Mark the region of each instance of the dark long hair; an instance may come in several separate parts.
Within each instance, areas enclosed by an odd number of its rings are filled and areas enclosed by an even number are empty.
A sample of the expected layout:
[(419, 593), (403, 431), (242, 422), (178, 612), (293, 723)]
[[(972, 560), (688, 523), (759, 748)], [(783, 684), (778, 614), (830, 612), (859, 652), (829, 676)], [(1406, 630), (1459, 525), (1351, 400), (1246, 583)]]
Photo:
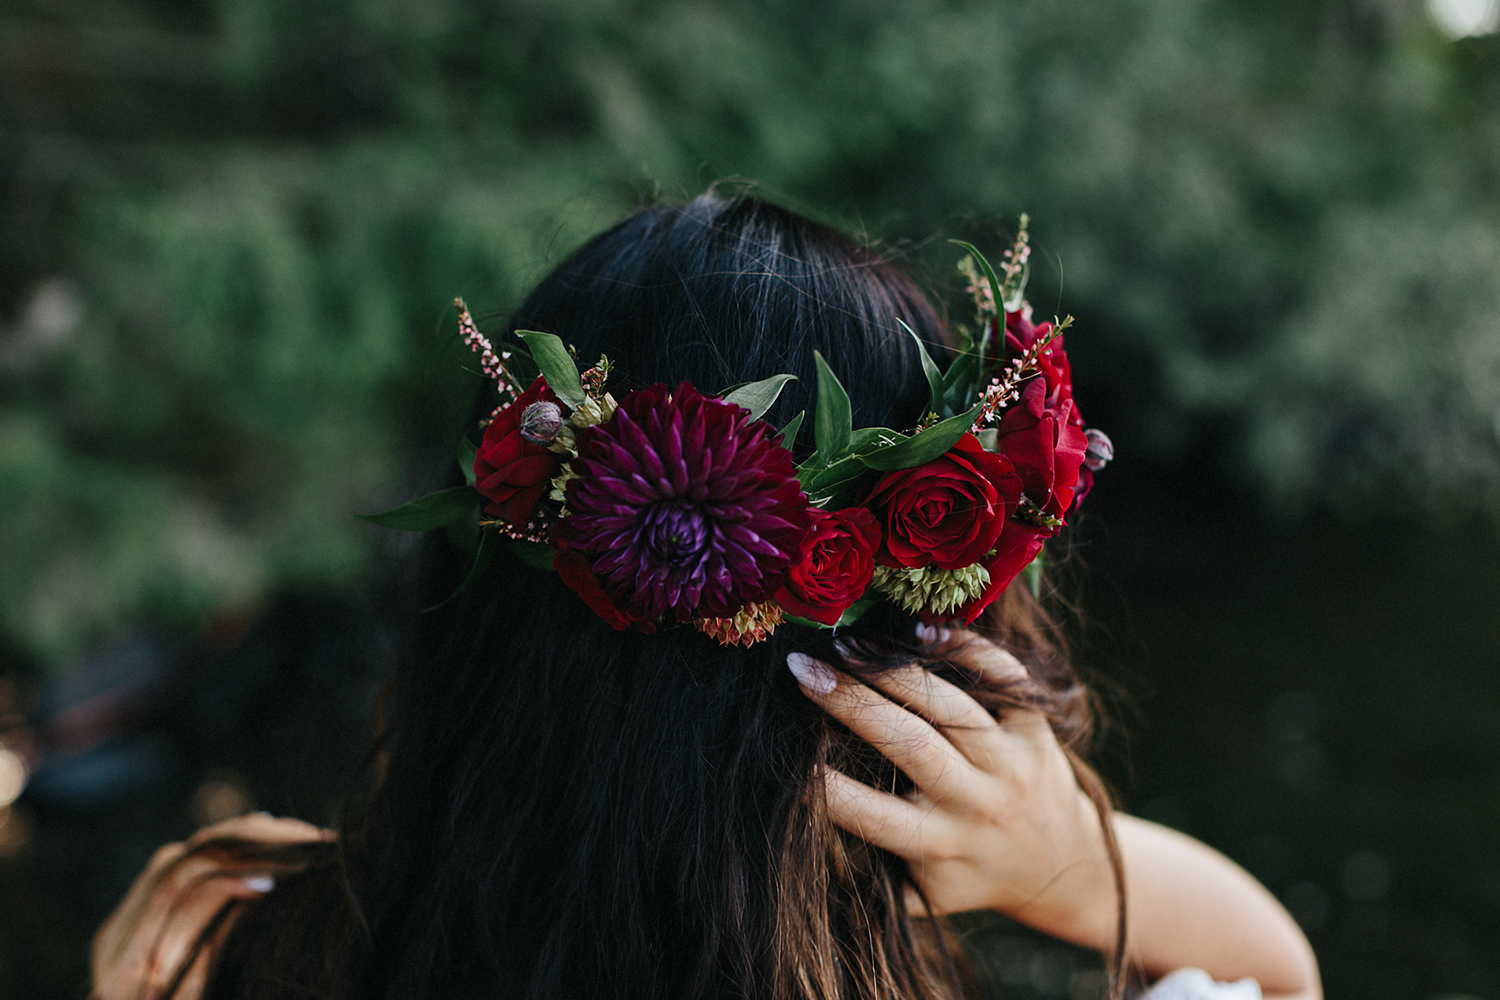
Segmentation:
[[(808, 651), (860, 675), (921, 657), (909, 618), (886, 606), (869, 613), (836, 650), (825, 633), (788, 625), (752, 649), (724, 648), (686, 627), (647, 636), (610, 629), (553, 575), (502, 557), (481, 580), (436, 612), (411, 618), (374, 761), (373, 793), (350, 810), (338, 848), (306, 848), (304, 871), (283, 875), (276, 891), (244, 911), (216, 958), (208, 997), (428, 997), (937, 998), (958, 990), (945, 941), (905, 908), (905, 863), (836, 829), (814, 784), (820, 767), (833, 766), (891, 789), (906, 781), (890, 764), (803, 697), (784, 663), (791, 650)], [(650, 208), (588, 242), (539, 285), (513, 317), (512, 328), (555, 332), (589, 361), (603, 352), (617, 363), (611, 384), (616, 395), (659, 381), (690, 381), (706, 391), (786, 371), (798, 376), (768, 418), (778, 424), (814, 402), (813, 351), (819, 349), (851, 393), (856, 425), (914, 426), (926, 401), (926, 384), (904, 322), (936, 349), (946, 334), (932, 306), (900, 268), (832, 229), (751, 197), (707, 194), (682, 207)], [(1050, 621), (1024, 590), (1014, 586), (992, 614), (991, 625), (1032, 668), (1034, 679), (996, 691), (944, 663), (930, 665), (975, 689), (989, 705), (1037, 704), (1047, 711), (1067, 746), (1088, 739), (1091, 700), (1072, 674)], [(467, 567), (436, 532), (412, 569), (414, 608), (446, 597)], [(494, 406), (490, 389), (476, 411)]]

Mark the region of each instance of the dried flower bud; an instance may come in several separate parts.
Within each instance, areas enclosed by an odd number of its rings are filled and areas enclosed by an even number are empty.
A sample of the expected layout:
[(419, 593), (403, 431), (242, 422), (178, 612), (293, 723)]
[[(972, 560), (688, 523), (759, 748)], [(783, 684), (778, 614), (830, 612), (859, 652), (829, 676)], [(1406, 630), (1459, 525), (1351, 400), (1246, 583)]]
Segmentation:
[(1083, 464), (1092, 471), (1097, 471), (1103, 468), (1114, 456), (1113, 446), (1109, 437), (1101, 430), (1091, 428), (1084, 431), (1087, 443)]
[(544, 445), (551, 443), (556, 437), (562, 426), (561, 408), (554, 402), (542, 400), (531, 404), (523, 411), (519, 425), (519, 432), (524, 439), (535, 444)]

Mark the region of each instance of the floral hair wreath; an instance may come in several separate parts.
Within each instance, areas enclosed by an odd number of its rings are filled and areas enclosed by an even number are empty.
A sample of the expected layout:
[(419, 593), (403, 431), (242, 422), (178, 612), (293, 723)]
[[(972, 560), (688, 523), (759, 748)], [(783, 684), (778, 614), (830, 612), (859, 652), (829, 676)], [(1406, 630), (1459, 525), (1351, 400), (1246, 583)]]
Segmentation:
[(551, 567), (605, 622), (650, 633), (667, 623), (687, 622), (724, 644), (752, 645), (787, 620), (821, 628), (853, 624), (876, 600), (890, 600), (927, 621), (974, 620), (1023, 570), (1039, 568), (1043, 542), (1058, 532), (1114, 452), (1106, 434), (1085, 427), (1075, 404), (1062, 334), (1072, 319), (1034, 325), (1023, 292), (1029, 267), (1025, 215), (999, 275), (972, 245), (960, 264), (977, 307), (977, 332), (959, 326), (957, 359), (942, 373), (913, 332), (931, 393), (926, 417), (913, 431), (853, 427), (848, 394), (819, 353), (814, 454), (795, 465), (790, 448), (806, 411), (778, 430), (760, 419), (794, 375), (779, 375), (708, 396), (689, 384), (649, 386), (616, 401), (604, 388), (611, 367), (606, 357), (580, 375), (572, 354), (555, 335), (519, 330), (520, 344), (497, 353), (457, 299), (462, 334), (502, 396), (476, 449), (465, 439), (460, 462), (468, 482), (365, 519), (390, 527), (416, 531), (440, 528), (474, 549), (474, 563), (460, 590), (484, 572), (502, 542), (531, 566)]

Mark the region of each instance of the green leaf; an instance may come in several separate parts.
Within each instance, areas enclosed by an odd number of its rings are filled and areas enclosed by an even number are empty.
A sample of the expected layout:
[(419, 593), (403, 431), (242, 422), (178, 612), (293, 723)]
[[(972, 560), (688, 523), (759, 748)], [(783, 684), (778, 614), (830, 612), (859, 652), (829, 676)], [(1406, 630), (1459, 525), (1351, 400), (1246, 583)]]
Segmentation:
[(504, 362), (522, 391), (528, 388), (540, 374), (540, 370), (530, 354), (518, 346), (510, 351), (510, 357)]
[(524, 340), (530, 350), (532, 357), (553, 392), (572, 409), (578, 409), (584, 405), (586, 398), (576, 364), (560, 338), (550, 334), (531, 331), (517, 331), (517, 336)]
[(853, 479), (865, 473), (867, 468), (861, 457), (850, 455), (826, 467), (814, 467), (807, 470), (805, 476), (799, 472), (799, 478), (805, 491), (811, 495), (816, 491), (825, 491), (840, 483)]
[[(985, 274), (991, 289), (994, 302), (997, 310), (1003, 309), (1005, 300), (1002, 284), (986, 258), (973, 245), (957, 240), (949, 240), (971, 254)], [(987, 329), (980, 329), (977, 340), (979, 368), (980, 372), (987, 370), (986, 359), (986, 347), (989, 337)], [(999, 330), (996, 335), (1003, 336), (1003, 330)], [(997, 318), (1003, 321), (1003, 316)]]
[(949, 367), (944, 376), (944, 393), (942, 405), (937, 411), (940, 416), (946, 414), (952, 415), (967, 409), (976, 401), (979, 384), (979, 359), (976, 353), (961, 353)]
[(846, 453), (852, 431), (852, 410), (847, 393), (820, 353), (815, 351), (818, 379), (818, 397), (815, 414), (815, 438), (818, 455), (824, 465), (831, 465)]
[(942, 373), (928, 352), (925, 345), (915, 332), (902, 320), (898, 318), (897, 322), (908, 332), (916, 344), (923, 370), (928, 382), (930, 391), (929, 410), (939, 414), (945, 392), (945, 386)]
[(907, 437), (889, 428), (879, 427), (857, 429), (851, 436), (850, 451), (855, 454), (859, 454), (900, 443)]
[(972, 426), (980, 411), (977, 403), (972, 409), (943, 421), (893, 446), (880, 449), (858, 456), (867, 467), (879, 471), (891, 471), (916, 467), (937, 457), (953, 446)]
[(794, 449), (796, 435), (805, 418), (805, 410), (799, 412), (780, 429), (779, 433), (783, 447), (790, 451)]
[(846, 627), (854, 624), (872, 607), (879, 602), (880, 597), (864, 597), (857, 601), (846, 610), (835, 624), (834, 628)]
[(750, 411), (752, 421), (760, 419), (773, 405), (787, 382), (797, 379), (795, 375), (781, 374), (763, 380), (736, 387), (728, 391), (721, 397), (724, 401), (745, 407)]
[(1002, 285), (993, 269), (987, 260), (977, 248), (966, 242), (958, 240), (949, 240), (949, 242), (957, 245), (971, 254), (985, 274), (992, 290), (993, 299), (997, 308), (1003, 308), (1004, 299)]
[(457, 457), (457, 461), (467, 483), (471, 487), (475, 487), (476, 477), (474, 466), (478, 448), (465, 436), (460, 442)]
[(541, 569), (552, 569), (553, 561), (556, 551), (553, 547), (544, 543), (521, 540), (511, 540), (508, 545), (511, 552), (521, 561), (531, 567)]
[(858, 600), (843, 613), (835, 624), (831, 626), (809, 619), (788, 614), (783, 616), (785, 621), (806, 627), (823, 630), (836, 629), (849, 626), (855, 623), (872, 607), (879, 601), (879, 597), (869, 597)]
[(829, 630), (834, 627), (802, 617), (784, 613), (782, 619), (786, 622), (809, 628), (821, 630)]
[(995, 452), (998, 446), (998, 436), (999, 428), (993, 427), (976, 432), (975, 435), (983, 448), (988, 451)]
[(421, 610), (423, 614), (435, 611), (449, 603), (460, 594), (474, 581), (480, 577), (492, 562), (495, 554), (497, 537), (493, 532), (486, 531), (481, 534), (480, 541), (475, 553), (475, 557), (469, 572), (461, 584), (445, 600)]
[(386, 512), (369, 515), (356, 515), (360, 518), (382, 526), (409, 531), (426, 531), (442, 527), (469, 514), (482, 498), (471, 486), (457, 486), (421, 497)]

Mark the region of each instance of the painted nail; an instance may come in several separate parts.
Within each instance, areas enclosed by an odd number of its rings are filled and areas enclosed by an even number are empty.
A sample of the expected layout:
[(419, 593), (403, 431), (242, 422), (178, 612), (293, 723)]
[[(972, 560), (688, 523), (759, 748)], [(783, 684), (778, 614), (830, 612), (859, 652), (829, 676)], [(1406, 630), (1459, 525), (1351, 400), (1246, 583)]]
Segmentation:
[(915, 635), (922, 642), (929, 645), (935, 645), (947, 642), (951, 636), (951, 632), (946, 628), (934, 626), (923, 623), (919, 623), (915, 628)]
[(832, 692), (837, 685), (835, 674), (827, 665), (801, 652), (788, 653), (787, 662), (788, 667), (801, 686), (813, 694), (826, 695)]
[(264, 894), (269, 892), (274, 888), (275, 882), (273, 876), (263, 874), (247, 876), (241, 880), (245, 888), (251, 891)]

